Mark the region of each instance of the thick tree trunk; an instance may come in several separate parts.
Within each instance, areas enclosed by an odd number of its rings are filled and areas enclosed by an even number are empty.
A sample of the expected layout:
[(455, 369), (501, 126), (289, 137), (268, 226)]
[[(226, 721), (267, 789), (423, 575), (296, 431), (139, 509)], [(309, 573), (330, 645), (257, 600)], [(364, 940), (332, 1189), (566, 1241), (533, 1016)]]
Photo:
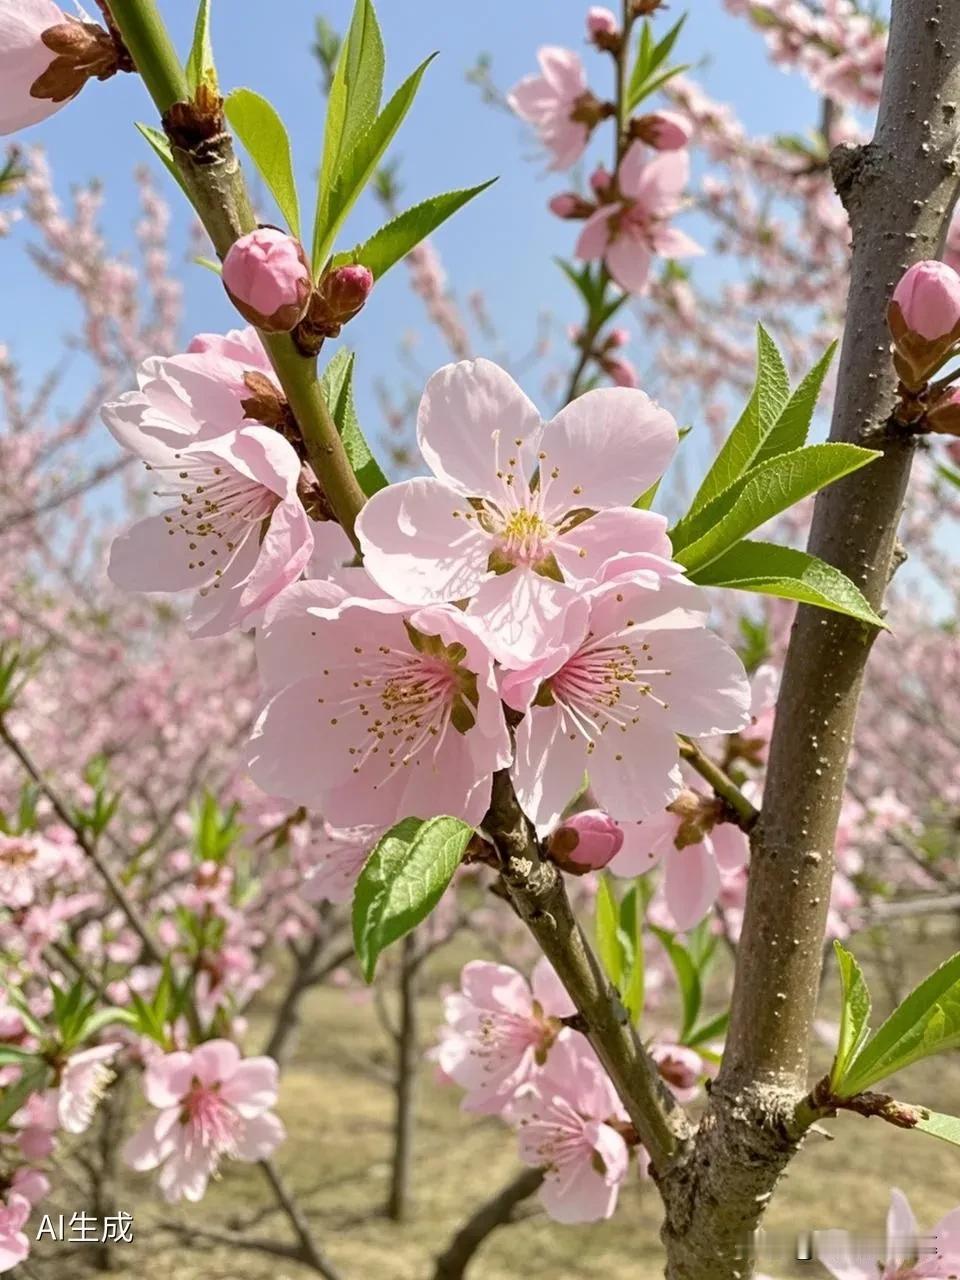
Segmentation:
[[(730, 1025), (723, 1065), (696, 1138), (659, 1180), (667, 1211), (663, 1235), (669, 1280), (740, 1280), (754, 1274), (753, 1263), (744, 1255), (778, 1179), (802, 1136), (792, 1115), (807, 1086), (808, 1050), (818, 994), (822, 947), (833, 872), (833, 847), (863, 674), (874, 631), (845, 617), (801, 606), (791, 636), (771, 747), (762, 815), (753, 836), (751, 869)], [(832, 158), (835, 182), (849, 214), (853, 235), (852, 276), (831, 439), (882, 447), (883, 458), (819, 495), (808, 548), (845, 572), (878, 609), (896, 562), (896, 533), (912, 460), (913, 440), (887, 427), (896, 388), (885, 321), (886, 305), (900, 274), (913, 261), (938, 255), (957, 193), (960, 86), (960, 5), (954, 0), (894, 0), (888, 58), (876, 135), (866, 147), (838, 149)]]

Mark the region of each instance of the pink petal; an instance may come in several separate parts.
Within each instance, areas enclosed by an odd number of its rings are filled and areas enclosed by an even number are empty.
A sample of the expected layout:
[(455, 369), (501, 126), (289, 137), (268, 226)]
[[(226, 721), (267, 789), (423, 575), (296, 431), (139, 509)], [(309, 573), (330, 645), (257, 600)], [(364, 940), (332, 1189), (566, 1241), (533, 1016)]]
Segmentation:
[[(548, 512), (561, 513), (579, 508), (629, 507), (661, 477), (673, 457), (679, 438), (674, 417), (637, 389), (611, 388), (590, 390), (563, 409), (545, 428), (541, 445), (544, 500)], [(663, 532), (656, 544), (646, 538), (636, 550), (658, 550), (663, 555)], [(650, 512), (636, 511), (640, 523), (650, 523)]]
[(586, 74), (580, 58), (575, 52), (558, 46), (544, 46), (538, 52), (537, 57), (545, 80), (556, 93), (566, 99), (571, 100), (581, 95), (587, 88)]
[(682, 787), (677, 742), (673, 729), (662, 723), (644, 720), (638, 723), (628, 723), (626, 733), (612, 728), (598, 736), (595, 749), (588, 762), (590, 783), (598, 803), (619, 821), (642, 819), (659, 812), (676, 797)]
[(425, 461), (438, 478), (467, 496), (502, 498), (503, 484), (496, 472), (512, 470), (521, 478), (532, 474), (542, 423), (537, 409), (507, 373), (491, 361), (481, 359), (447, 365), (429, 378), (418, 412), (418, 442)]
[(706, 915), (720, 892), (720, 878), (714, 858), (703, 842), (681, 849), (671, 848), (665, 862), (665, 894), (668, 907), (678, 930), (685, 930), (694, 926)]
[(643, 294), (647, 288), (651, 263), (651, 254), (649, 249), (640, 237), (628, 234), (625, 229), (613, 242), (606, 251), (605, 258), (606, 264), (614, 280), (626, 293)]
[(321, 635), (330, 628), (318, 628), (318, 616), (329, 615), (343, 602), (343, 588), (326, 581), (307, 580), (294, 583), (270, 605), (256, 637), (258, 668), (261, 686), (265, 691), (272, 692), (299, 680), (311, 677), (330, 658)]
[(198, 548), (194, 536), (185, 532), (178, 525), (179, 508), (171, 508), (165, 513), (143, 519), (111, 544), (108, 572), (110, 579), (123, 590), (152, 593), (199, 589), (212, 581), (217, 568), (226, 569), (230, 562), (225, 559), (221, 565)]
[(620, 207), (607, 205), (601, 207), (586, 220), (583, 226), (575, 248), (576, 256), (583, 261), (591, 261), (604, 257), (611, 242), (611, 219)]
[(562, 728), (560, 715), (556, 708), (533, 707), (516, 730), (516, 753), (511, 773), (521, 806), (538, 827), (547, 828), (554, 825), (583, 784), (587, 765), (587, 743), (579, 734), (571, 738)]
[(136, 1171), (145, 1171), (158, 1167), (165, 1158), (176, 1148), (172, 1130), (178, 1125), (178, 1109), (172, 1108), (150, 1118), (127, 1140), (122, 1149), (122, 1159), (125, 1164)]
[(215, 438), (191, 445), (185, 452), (190, 455), (219, 459), (248, 480), (269, 490), (282, 499), (295, 498), (297, 485), (301, 471), (301, 464), (293, 447), (279, 432), (263, 426), (251, 425)]
[(689, 181), (690, 169), (689, 153), (686, 149), (668, 152), (660, 152), (645, 166), (633, 191), (634, 197), (647, 213), (662, 217), (670, 216), (676, 209)]
[(619, 1182), (611, 1183), (593, 1167), (591, 1150), (587, 1148), (583, 1157), (570, 1172), (563, 1168), (559, 1174), (547, 1174), (538, 1196), (550, 1217), (557, 1222), (568, 1224), (595, 1222), (610, 1218), (615, 1211), (619, 1192)]
[(750, 851), (749, 840), (745, 832), (733, 823), (720, 823), (711, 830), (709, 839), (719, 868), (724, 872), (734, 871), (748, 864)]
[(895, 1269), (915, 1257), (917, 1248), (918, 1234), (918, 1224), (906, 1196), (899, 1188), (893, 1187), (891, 1191), (891, 1196), (886, 1225), (887, 1243), (886, 1266), (891, 1269)]
[(237, 1158), (246, 1162), (254, 1162), (269, 1157), (286, 1137), (286, 1131), (280, 1119), (270, 1111), (246, 1120), (242, 1133), (237, 1142)]
[(566, 614), (573, 598), (571, 589), (522, 565), (491, 578), (479, 587), (469, 607), (469, 613), (482, 623), (490, 651), (497, 660), (514, 667), (531, 662), (541, 653), (552, 650), (563, 641)]
[(531, 986), (534, 997), (538, 1002), (546, 1015), (556, 1017), (566, 1017), (576, 1013), (576, 1006), (563, 985), (551, 964), (545, 957), (541, 957), (534, 968), (531, 978)]
[(507, 96), (507, 102), (514, 112), (531, 123), (537, 124), (552, 114), (556, 107), (556, 95), (542, 75), (528, 75), (515, 85)]
[(878, 1257), (875, 1266), (859, 1265), (864, 1256), (862, 1247), (857, 1247), (855, 1262), (852, 1250), (852, 1240), (849, 1232), (842, 1230), (817, 1231), (816, 1244), (816, 1258), (836, 1280), (876, 1280), (883, 1268)]
[(634, 199), (640, 194), (642, 181), (651, 160), (651, 153), (644, 143), (638, 140), (632, 143), (621, 163), (617, 173), (619, 187), (624, 196)]
[(670, 675), (650, 678), (658, 695), (668, 702), (667, 713), (671, 727), (678, 732), (700, 737), (736, 731), (748, 724), (751, 697), (749, 682), (738, 655), (714, 633), (702, 627), (669, 628), (669, 635), (647, 623), (652, 643), (655, 639), (657, 651), (669, 665)]
[(624, 841), (620, 850), (610, 863), (608, 869), (616, 875), (630, 878), (644, 874), (660, 863), (662, 858), (672, 850), (679, 823), (678, 817), (664, 809), (642, 821), (625, 821), (619, 822), (624, 834)]
[(666, 534), (667, 520), (658, 514), (630, 507), (613, 507), (598, 512), (555, 542), (553, 548), (555, 557), (567, 580), (578, 582), (604, 581), (622, 575), (652, 574), (656, 584), (662, 575), (675, 575), (679, 568), (669, 560), (672, 549)]
[(356, 525), (364, 554), (364, 564), (374, 581), (396, 598), (414, 604), (454, 601), (471, 597), (488, 575), (487, 563), (495, 542), (479, 525), (460, 493), (444, 482), (430, 478), (419, 478), (391, 485), (375, 494), (364, 506)]
[(462, 969), (460, 983), (464, 997), (474, 1005), (484, 1010), (509, 1012), (525, 1019), (532, 1015), (531, 989), (525, 978), (510, 966), (477, 960), (468, 962)]
[(245, 1059), (238, 1065), (233, 1073), (223, 1084), (220, 1094), (245, 1118), (251, 1118), (276, 1105), (278, 1085), (278, 1064), (271, 1058), (263, 1056)]
[(670, 226), (664, 226), (654, 230), (651, 239), (656, 252), (661, 257), (673, 259), (703, 255), (705, 251), (701, 245), (680, 229)]
[(192, 1071), (202, 1084), (213, 1085), (230, 1079), (236, 1071), (240, 1062), (240, 1052), (236, 1045), (224, 1039), (218, 1039), (205, 1042), (192, 1051)]
[(198, 591), (186, 620), (186, 627), (195, 638), (205, 638), (223, 634), (242, 624), (244, 617), (241, 602), (246, 583), (255, 569), (260, 552), (259, 542), (255, 532), (251, 531), (224, 567), (220, 577)]

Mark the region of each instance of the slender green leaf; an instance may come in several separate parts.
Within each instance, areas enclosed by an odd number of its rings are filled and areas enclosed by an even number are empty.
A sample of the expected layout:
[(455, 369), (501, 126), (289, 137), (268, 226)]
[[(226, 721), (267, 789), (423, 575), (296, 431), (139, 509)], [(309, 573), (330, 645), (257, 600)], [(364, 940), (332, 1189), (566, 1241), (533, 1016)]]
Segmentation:
[(796, 388), (769, 432), (756, 458), (755, 466), (772, 457), (802, 447), (806, 442), (809, 429), (823, 383), (832, 362), (838, 343), (833, 341), (821, 358)]
[(364, 188), (372, 177), (381, 159), (413, 103), (426, 68), (436, 55), (432, 54), (425, 60), (400, 87), (370, 126), (341, 154), (331, 190), (324, 198), (314, 233), (313, 265), (315, 273), (319, 274), (332, 250), (338, 231)]
[(725, 1034), (729, 1023), (730, 1016), (729, 1011), (725, 1010), (697, 1028), (688, 1036), (685, 1042), (689, 1047), (694, 1048), (708, 1044), (712, 1041), (722, 1038)]
[(186, 188), (182, 177), (174, 161), (169, 141), (162, 131), (140, 122), (135, 122), (135, 126), (148, 143), (182, 190), (186, 193)]
[(924, 1107), (917, 1107), (921, 1117), (915, 1127), (917, 1131), (923, 1132), (954, 1145), (960, 1146), (960, 1120), (956, 1117), (931, 1111)]
[(643, 81), (635, 93), (630, 95), (629, 102), (629, 111), (633, 112), (638, 105), (646, 98), (651, 96), (676, 76), (680, 75), (689, 70), (692, 64), (680, 64), (675, 66), (671, 66)]
[(214, 91), (217, 87), (217, 77), (214, 62), (210, 31), (210, 0), (200, 0), (196, 19), (192, 45), (185, 67), (187, 85), (191, 96), (195, 96), (202, 85)]
[(878, 458), (879, 452), (844, 443), (826, 443), (807, 446), (773, 458), (751, 470), (744, 479), (732, 505), (711, 528), (691, 542), (685, 542), (681, 536), (675, 542), (675, 558), (690, 571), (700, 569), (715, 560), (749, 533), (804, 498)]
[(675, 972), (680, 989), (683, 1007), (683, 1022), (680, 1039), (684, 1044), (696, 1025), (702, 1003), (702, 987), (699, 973), (687, 949), (669, 932), (654, 926), (650, 926), (666, 951)]
[(857, 587), (840, 570), (802, 551), (764, 542), (744, 540), (704, 567), (689, 574), (691, 580), (701, 585), (748, 591), (802, 602), (847, 615), (885, 629), (886, 625), (874, 611)]
[(298, 239), (301, 234), (299, 205), (294, 173), (290, 140), (282, 120), (277, 111), (267, 99), (247, 88), (239, 88), (232, 91), (225, 100), (224, 108), (228, 121), (250, 156), (257, 170), (270, 191), (290, 230)]
[(119, 1024), (136, 1028), (139, 1020), (133, 1011), (127, 1008), (119, 1007), (107, 1007), (96, 1011), (85, 1019), (82, 1026), (81, 1039), (90, 1039), (107, 1026)]
[(600, 875), (596, 903), (596, 935), (598, 952), (605, 971), (612, 984), (619, 989), (622, 977), (622, 954), (618, 935), (619, 927), (619, 908), (607, 875)]
[(645, 958), (642, 931), (642, 923), (644, 908), (641, 896), (635, 884), (625, 895), (620, 905), (620, 933), (629, 945), (630, 962), (622, 976), (622, 1000), (633, 1021), (638, 1022), (643, 1012), (645, 992)]
[(353, 931), (356, 950), (366, 982), (372, 982), (379, 956), (386, 947), (406, 934), (429, 915), (440, 899), (459, 865), (473, 832), (472, 828), (458, 819), (442, 816), (423, 822), (415, 818), (405, 819), (384, 835), (375, 847), (359, 875), (353, 902)]
[(861, 969), (855, 957), (836, 939), (834, 945), (842, 986), (842, 1000), (841, 1019), (837, 1050), (830, 1076), (831, 1088), (835, 1089), (841, 1086), (846, 1069), (854, 1060), (869, 1033), (869, 1020), (871, 1012), (871, 998)]
[(42, 1091), (47, 1081), (49, 1069), (46, 1063), (39, 1062), (24, 1069), (18, 1081), (0, 1090), (0, 1129), (4, 1129), (10, 1120), (21, 1108), (33, 1093)]
[(435, 196), (405, 211), (383, 226), (370, 238), (351, 252), (336, 256), (335, 263), (355, 262), (367, 266), (378, 281), (390, 268), (469, 201), (494, 183), (495, 178), (477, 186)]
[(375, 11), (370, 0), (356, 0), (349, 30), (341, 46), (328, 98), (323, 154), (319, 176), (313, 244), (313, 259), (315, 271), (323, 265), (319, 249), (330, 219), (330, 203), (342, 159), (374, 121), (379, 110), (383, 84), (384, 62), (383, 43)]
[(862, 1047), (845, 1074), (837, 1090), (838, 1096), (848, 1097), (864, 1091), (889, 1076), (922, 1059), (960, 1046), (960, 952), (949, 959), (915, 988)]
[(328, 364), (320, 381), (320, 387), (344, 444), (345, 451), (362, 489), (368, 497), (387, 485), (388, 481), (366, 442), (358, 421), (353, 400), (352, 381), (355, 355), (342, 347)]
[(744, 475), (756, 461), (769, 433), (777, 421), (789, 397), (789, 381), (786, 369), (777, 347), (761, 324), (757, 327), (757, 371), (754, 389), (743, 414), (734, 427), (704, 479), (691, 505), (689, 515), (695, 513)]
[(0, 1051), (0, 1066), (22, 1065), (39, 1060), (35, 1052), (21, 1049), (11, 1046), (1, 1046)]

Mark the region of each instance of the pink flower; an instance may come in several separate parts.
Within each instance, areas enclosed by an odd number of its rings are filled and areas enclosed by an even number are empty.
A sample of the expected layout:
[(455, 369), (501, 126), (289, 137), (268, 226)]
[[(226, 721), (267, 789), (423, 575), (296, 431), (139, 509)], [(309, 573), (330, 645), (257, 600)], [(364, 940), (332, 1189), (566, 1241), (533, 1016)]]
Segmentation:
[(530, 661), (556, 639), (574, 594), (573, 587), (595, 581), (607, 560), (617, 552), (648, 552), (667, 559), (671, 552), (664, 518), (630, 505), (662, 474), (677, 445), (675, 420), (640, 392), (609, 388), (587, 392), (546, 423), (509, 375), (487, 360), (448, 365), (429, 380), (418, 413), (418, 442), (433, 477), (402, 481), (372, 496), (356, 523), (369, 573), (385, 592), (412, 605), (472, 598), (469, 612), (483, 621), (495, 656), (503, 662)]
[(119, 1043), (108, 1043), (77, 1052), (69, 1056), (63, 1068), (59, 1084), (55, 1091), (55, 1102), (59, 1126), (71, 1134), (81, 1134), (89, 1127), (97, 1106), (114, 1074), (108, 1065), (123, 1046)]
[(492, 1114), (501, 1112), (516, 1092), (546, 1061), (563, 1030), (560, 1019), (575, 1012), (575, 1007), (548, 962), (541, 958), (533, 972), (531, 985), (511, 967), (478, 960), (467, 963), (461, 972), (461, 990), (444, 998), (444, 1010), (447, 1027), (435, 1054), (444, 1074), (467, 1091), (462, 1104), (464, 1110)]
[(335, 828), (324, 822), (322, 833), (310, 833), (309, 840), (298, 858), (303, 877), (301, 888), (304, 898), (309, 902), (323, 902), (344, 903), (350, 901), (361, 870), (372, 849), (384, 831), (383, 827), (364, 826), (344, 829)]
[(284, 1138), (283, 1126), (272, 1110), (277, 1098), (277, 1064), (267, 1056), (243, 1059), (235, 1045), (226, 1040), (211, 1040), (188, 1052), (169, 1053), (147, 1066), (142, 1084), (147, 1101), (160, 1111), (126, 1142), (123, 1152), (124, 1161), (138, 1171), (160, 1168), (158, 1183), (167, 1201), (199, 1201), (223, 1158), (252, 1162), (268, 1157)]
[(9, 1191), (0, 1206), (0, 1272), (10, 1271), (28, 1257), (30, 1250), (30, 1241), (22, 1229), (30, 1216), (32, 1206), (29, 1200), (15, 1191)]
[(608, 1122), (618, 1120), (623, 1111), (612, 1086), (584, 1037), (572, 1036), (556, 1042), (545, 1067), (531, 1083), (522, 1086), (513, 1105), (513, 1114), (519, 1125), (519, 1155), (526, 1164), (544, 1169), (545, 1178), (538, 1196), (550, 1217), (565, 1223), (589, 1222), (609, 1218), (615, 1210), (620, 1186), (629, 1171), (629, 1152), (622, 1134)]
[(608, 814), (598, 809), (587, 809), (571, 815), (550, 835), (548, 848), (552, 859), (568, 873), (580, 875), (605, 867), (622, 847), (624, 837), (622, 828)]
[(14, 1171), (11, 1182), (11, 1190), (25, 1199), (34, 1207), (50, 1193), (50, 1183), (47, 1177), (38, 1169), (21, 1166)]
[(705, 1074), (705, 1066), (702, 1058), (695, 1050), (683, 1045), (661, 1041), (653, 1043), (650, 1047), (650, 1054), (657, 1066), (659, 1073), (682, 1105), (692, 1101), (699, 1091), (699, 1082)]
[(649, 817), (678, 796), (681, 786), (675, 733), (703, 736), (733, 731), (745, 724), (750, 704), (749, 684), (738, 656), (704, 625), (697, 590), (682, 583), (655, 578), (652, 583), (613, 581), (583, 594), (567, 608), (565, 640), (550, 653), (522, 670), (505, 672), (501, 681), (501, 696), (509, 706), (526, 713), (516, 732), (516, 755), (511, 774), (522, 806), (538, 826), (552, 826), (580, 787), (586, 771), (598, 803), (621, 822)]
[(666, 904), (676, 929), (685, 930), (697, 925), (720, 895), (722, 884), (721, 873), (736, 871), (747, 864), (749, 857), (749, 843), (744, 832), (732, 823), (698, 826), (688, 835), (685, 828), (687, 813), (665, 810), (641, 822), (625, 822), (623, 848), (610, 865), (610, 871), (617, 875), (631, 878), (645, 873), (665, 860), (664, 887)]
[(336, 826), (391, 825), (401, 817), (449, 814), (477, 824), (489, 805), (491, 773), (509, 763), (510, 745), (488, 650), (477, 633), (477, 624), (454, 607), (437, 607), (413, 610), (384, 599), (345, 598), (332, 584), (306, 582), (284, 594), (273, 607), (260, 634), (258, 652), (262, 680), (271, 698), (255, 723), (248, 762), (252, 776), (266, 792), (318, 809)]
[(50, 0), (0, 0), (0, 135), (9, 134), (44, 120), (61, 108), (65, 102), (33, 95), (30, 89), (48, 69), (57, 55), (42, 41), (43, 32), (68, 22), (67, 15)]
[(931, 341), (946, 337), (960, 326), (960, 276), (945, 263), (933, 260), (927, 260), (915, 264), (904, 273), (897, 285), (893, 295), (893, 302), (899, 306), (905, 325), (910, 332)]
[(640, 139), (660, 151), (671, 151), (680, 150), (687, 146), (692, 135), (691, 123), (687, 117), (676, 112), (668, 111), (660, 111), (641, 117), (633, 122), (633, 128)]
[(192, 590), (198, 593), (187, 623), (196, 636), (219, 635), (251, 621), (281, 590), (299, 577), (313, 550), (311, 525), (297, 494), (301, 466), (293, 447), (274, 430), (256, 424), (209, 439), (194, 441), (187, 435), (174, 447), (145, 432), (114, 431), (114, 435), (139, 455), (160, 480), (157, 496), (176, 497), (178, 502), (160, 514), (144, 519), (112, 544), (109, 568), (110, 578), (125, 590), (168, 593)]
[(577, 255), (584, 260), (603, 259), (614, 280), (627, 292), (641, 293), (645, 290), (653, 256), (680, 258), (700, 254), (703, 250), (685, 233), (667, 224), (681, 207), (681, 198), (689, 177), (689, 154), (683, 150), (664, 152), (648, 162), (646, 149), (641, 142), (634, 142), (619, 168), (618, 180), (621, 199), (600, 207), (584, 225), (576, 249)]
[(297, 240), (276, 228), (262, 227), (241, 237), (230, 247), (223, 261), (222, 280), (229, 297), (245, 319), (267, 332), (288, 332), (294, 328), (305, 312), (313, 287), (312, 273), (303, 249)]
[[(885, 1257), (868, 1258), (861, 1244), (857, 1245), (846, 1230), (818, 1231), (816, 1237), (816, 1257), (836, 1280), (948, 1280), (956, 1275), (960, 1261), (960, 1208), (955, 1209), (943, 1217), (930, 1232), (921, 1237), (916, 1219), (905, 1195), (894, 1187), (887, 1219), (887, 1244)], [(928, 1251), (932, 1235), (935, 1255), (918, 1256), (921, 1241)]]
[(547, 46), (537, 51), (541, 74), (528, 76), (521, 80), (507, 96), (508, 105), (522, 118), (535, 127), (543, 144), (552, 155), (551, 169), (559, 170), (572, 166), (586, 148), (592, 125), (576, 117), (584, 115), (584, 108), (593, 104), (582, 62), (576, 53), (556, 46)]
[(55, 846), (50, 842), (35, 834), (7, 835), (0, 833), (0, 906), (15, 909), (27, 907), (34, 901), (38, 885), (48, 881), (57, 874), (62, 860)]

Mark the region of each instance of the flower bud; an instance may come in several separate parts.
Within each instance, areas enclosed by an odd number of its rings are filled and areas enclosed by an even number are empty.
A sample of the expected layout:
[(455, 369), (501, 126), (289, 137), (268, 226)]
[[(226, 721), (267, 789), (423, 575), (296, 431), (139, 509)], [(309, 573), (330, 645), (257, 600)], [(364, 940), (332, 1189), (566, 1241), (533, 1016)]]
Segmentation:
[(639, 377), (635, 366), (626, 358), (605, 356), (601, 360), (601, 365), (604, 371), (614, 382), (617, 386), (632, 389), (639, 388)]
[(608, 170), (601, 164), (596, 169), (591, 176), (590, 181), (591, 188), (597, 197), (602, 198), (610, 191), (612, 182), (612, 176)]
[[(926, 411), (925, 422), (928, 429), (933, 432), (960, 437), (960, 387), (950, 387), (939, 396)], [(956, 445), (951, 444), (948, 450), (953, 458)]]
[(616, 327), (607, 334), (603, 344), (604, 351), (609, 351), (620, 348), (628, 344), (630, 340), (630, 331), (623, 327)]
[(568, 220), (583, 219), (588, 218), (595, 210), (596, 206), (574, 192), (569, 192), (555, 195), (549, 202), (549, 210), (560, 218)]
[(661, 111), (637, 117), (631, 122), (630, 129), (631, 137), (641, 140), (658, 150), (665, 151), (682, 150), (688, 143), (692, 135), (692, 128), (688, 119), (679, 113), (668, 111)]
[(290, 332), (303, 316), (310, 298), (312, 286), (311, 271), (303, 249), (297, 240), (276, 228), (262, 227), (242, 237), (231, 246), (223, 262), (222, 278), (225, 289), (239, 312), (250, 322), (266, 332)]
[(927, 260), (916, 264), (908, 269), (897, 285), (888, 309), (887, 318), (896, 348), (894, 362), (903, 383), (912, 390), (919, 389), (954, 350), (960, 338), (960, 276), (950, 267), (939, 261)]
[(610, 9), (600, 6), (593, 6), (588, 10), (586, 26), (589, 39), (602, 48), (610, 48), (619, 42), (620, 31), (618, 22), (614, 14)]
[(548, 852), (555, 863), (568, 873), (579, 876), (605, 867), (622, 847), (624, 836), (622, 828), (603, 810), (594, 809), (580, 812), (570, 816), (553, 832), (548, 841)]
[[(374, 285), (373, 273), (366, 267), (358, 264), (341, 266), (330, 271), (320, 282), (315, 303), (311, 308), (310, 321), (317, 324), (317, 317), (322, 315), (324, 320), (338, 332), (342, 325), (352, 319), (362, 310)], [(335, 332), (327, 336), (336, 336)]]

